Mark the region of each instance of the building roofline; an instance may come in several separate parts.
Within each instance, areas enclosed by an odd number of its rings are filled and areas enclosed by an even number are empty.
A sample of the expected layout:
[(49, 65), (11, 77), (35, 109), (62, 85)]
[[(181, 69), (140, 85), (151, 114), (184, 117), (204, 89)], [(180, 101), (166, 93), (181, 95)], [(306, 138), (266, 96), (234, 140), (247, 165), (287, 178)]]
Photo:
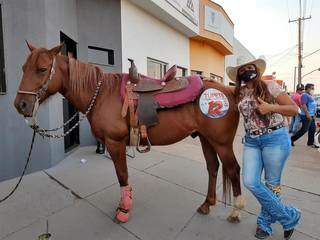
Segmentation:
[(228, 19), (230, 21), (233, 26), (235, 25), (231, 18), (230, 18), (228, 14), (223, 7), (219, 4), (212, 0), (210, 0), (208, 1), (216, 5), (224, 12)]

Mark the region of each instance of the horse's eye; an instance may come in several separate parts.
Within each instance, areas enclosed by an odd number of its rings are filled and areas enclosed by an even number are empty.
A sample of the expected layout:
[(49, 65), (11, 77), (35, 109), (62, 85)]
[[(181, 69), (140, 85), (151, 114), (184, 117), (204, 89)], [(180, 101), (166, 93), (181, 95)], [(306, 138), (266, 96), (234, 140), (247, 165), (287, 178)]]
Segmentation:
[(39, 68), (38, 71), (40, 73), (44, 73), (48, 70), (45, 68)]

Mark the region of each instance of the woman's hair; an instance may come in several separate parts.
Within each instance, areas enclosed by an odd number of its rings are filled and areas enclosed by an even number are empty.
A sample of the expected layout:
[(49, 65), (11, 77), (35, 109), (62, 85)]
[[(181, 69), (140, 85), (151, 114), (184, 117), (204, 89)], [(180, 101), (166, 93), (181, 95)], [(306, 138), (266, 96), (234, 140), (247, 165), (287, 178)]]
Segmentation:
[[(257, 70), (258, 74), (256, 78), (257, 79), (252, 80), (253, 88), (254, 89), (253, 92), (254, 97), (256, 98), (260, 97), (263, 100), (268, 103), (274, 103), (275, 101), (274, 97), (271, 94), (268, 89), (268, 87), (266, 83), (262, 80), (261, 79), (261, 74), (257, 68)], [(235, 92), (237, 102), (238, 102), (242, 99), (241, 88), (241, 80), (239, 80), (239, 77), (237, 73), (236, 85)]]

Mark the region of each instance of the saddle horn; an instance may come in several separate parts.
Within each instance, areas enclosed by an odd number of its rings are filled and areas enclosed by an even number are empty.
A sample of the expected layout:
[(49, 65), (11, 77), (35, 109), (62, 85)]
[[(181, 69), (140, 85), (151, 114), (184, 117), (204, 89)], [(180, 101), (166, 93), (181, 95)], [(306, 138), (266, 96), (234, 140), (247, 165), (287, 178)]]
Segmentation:
[(128, 61), (129, 61), (131, 65), (129, 69), (129, 77), (131, 82), (136, 84), (137, 83), (138, 83), (140, 78), (138, 72), (138, 71), (133, 59), (128, 59)]

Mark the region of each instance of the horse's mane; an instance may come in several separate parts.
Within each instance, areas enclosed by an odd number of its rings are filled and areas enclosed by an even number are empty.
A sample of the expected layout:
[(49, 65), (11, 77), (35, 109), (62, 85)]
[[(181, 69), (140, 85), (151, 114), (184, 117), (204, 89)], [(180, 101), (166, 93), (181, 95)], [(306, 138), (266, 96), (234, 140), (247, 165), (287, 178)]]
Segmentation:
[(97, 66), (88, 63), (84, 63), (77, 60), (73, 58), (69, 58), (69, 86), (72, 93), (79, 96), (80, 94), (89, 90), (95, 90), (99, 81), (102, 80), (102, 86), (106, 86), (102, 89), (106, 89), (110, 93), (114, 92), (115, 89), (118, 89), (120, 82), (121, 77), (120, 74), (104, 73), (102, 69)]

